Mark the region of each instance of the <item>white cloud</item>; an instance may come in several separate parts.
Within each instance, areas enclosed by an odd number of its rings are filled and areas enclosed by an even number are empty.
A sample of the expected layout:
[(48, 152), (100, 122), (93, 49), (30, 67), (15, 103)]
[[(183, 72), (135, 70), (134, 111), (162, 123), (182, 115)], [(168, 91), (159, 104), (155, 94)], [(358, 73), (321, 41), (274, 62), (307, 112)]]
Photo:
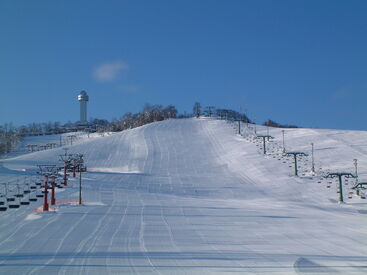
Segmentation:
[(93, 75), (96, 81), (101, 82), (112, 82), (117, 79), (122, 71), (127, 71), (128, 69), (128, 65), (126, 62), (120, 61), (114, 61), (112, 62), (106, 62), (98, 66), (94, 69)]

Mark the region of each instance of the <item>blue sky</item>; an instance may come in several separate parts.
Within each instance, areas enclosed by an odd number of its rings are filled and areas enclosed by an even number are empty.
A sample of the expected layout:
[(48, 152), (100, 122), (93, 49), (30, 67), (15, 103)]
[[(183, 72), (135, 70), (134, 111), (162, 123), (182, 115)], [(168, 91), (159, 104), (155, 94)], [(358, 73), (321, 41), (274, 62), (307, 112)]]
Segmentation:
[(168, 105), (173, 103), (180, 112), (191, 112), (194, 102), (198, 100), (201, 104), (247, 111), (250, 117), (261, 123), (269, 118), (279, 122), (307, 127), (351, 129), (366, 129), (367, 75), (367, 1), (310, 1), (237, 1), (191, 0), (177, 1), (31, 1), (1, 0), (0, 8), (0, 123), (12, 122), (16, 125), (38, 122), (78, 120), (79, 112), (76, 96), (80, 90), (86, 90), (90, 97), (88, 117), (112, 119), (117, 118), (126, 112), (138, 112), (145, 103)]

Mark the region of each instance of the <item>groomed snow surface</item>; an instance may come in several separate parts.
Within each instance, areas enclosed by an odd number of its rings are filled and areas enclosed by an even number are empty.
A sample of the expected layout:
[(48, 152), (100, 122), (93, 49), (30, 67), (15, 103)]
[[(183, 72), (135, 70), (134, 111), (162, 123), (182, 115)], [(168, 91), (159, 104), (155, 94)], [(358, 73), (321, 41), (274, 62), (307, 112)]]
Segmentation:
[[(0, 213), (0, 274), (213, 274), (367, 274), (367, 202), (355, 194), (348, 199), (349, 188), (355, 183), (353, 178), (343, 187), (345, 204), (338, 204), (337, 184), (334, 179), (327, 189), (329, 180), (319, 178), (328, 171), (354, 172), (353, 159), (358, 159), (359, 181), (367, 180), (367, 132), (305, 129), (285, 129), (285, 146), (288, 151), (302, 151), (310, 153), (312, 141), (315, 145), (316, 176), (310, 176), (311, 156), (300, 159), (300, 177), (293, 176), (293, 160), (282, 156), (282, 129), (257, 127), (257, 134), (271, 134), (275, 139), (267, 144), (268, 154), (262, 155), (262, 143), (253, 136), (254, 127), (242, 125), (243, 137), (236, 133), (236, 124), (220, 120), (200, 118), (164, 121), (103, 137), (81, 138), (68, 148), (70, 153), (83, 153), (89, 172), (83, 174), (83, 205), (79, 206), (68, 202), (77, 200), (79, 178), (70, 178), (69, 186), (58, 190), (56, 200), (65, 202), (54, 207), (55, 211), (39, 213), (33, 211), (42, 205), (42, 200)], [(19, 179), (21, 184), (25, 174), (30, 174), (37, 164), (57, 163), (58, 155), (64, 153), (62, 147), (38, 152), (17, 155), (4, 160), (0, 173), (0, 182)]]

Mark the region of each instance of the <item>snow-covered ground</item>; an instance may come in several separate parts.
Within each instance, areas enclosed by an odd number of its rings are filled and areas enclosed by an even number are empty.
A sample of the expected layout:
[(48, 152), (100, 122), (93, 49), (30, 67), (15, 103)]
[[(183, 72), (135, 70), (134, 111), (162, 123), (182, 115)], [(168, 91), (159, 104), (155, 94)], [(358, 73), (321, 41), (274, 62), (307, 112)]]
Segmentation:
[[(243, 136), (236, 135), (236, 125), (224, 121), (207, 119), (183, 119), (164, 121), (103, 137), (82, 138), (68, 149), (70, 153), (83, 153), (89, 172), (83, 174), (83, 199), (85, 204), (81, 206), (70, 203), (78, 197), (78, 179), (71, 178), (69, 187), (57, 190), (57, 200), (62, 202), (51, 212), (35, 213), (35, 209), (42, 205), (39, 201), (0, 213), (0, 272), (6, 274), (107, 274), (111, 273), (194, 274), (235, 272), (245, 274), (367, 274), (367, 202), (354, 194), (349, 200), (348, 193), (355, 180), (350, 178), (343, 188), (346, 204), (338, 204), (336, 180), (327, 188), (329, 180), (319, 178), (328, 171), (354, 172), (353, 159), (358, 159), (359, 181), (367, 180), (367, 131), (353, 131), (302, 129), (285, 129), (285, 146), (288, 151), (303, 151), (310, 154), (312, 142), (315, 147), (316, 176), (311, 176), (311, 156), (300, 159), (300, 177), (293, 176), (292, 158), (282, 157), (282, 129), (257, 127), (257, 134), (271, 134), (275, 139), (267, 144), (268, 155), (262, 155), (261, 141), (254, 138), (252, 130), (243, 127)], [(2, 161), (4, 167), (0, 167), (0, 182), (18, 180), (22, 184), (25, 176), (30, 175), (37, 164), (57, 163), (59, 154), (64, 154), (63, 147), (39, 152), (17, 155)]]

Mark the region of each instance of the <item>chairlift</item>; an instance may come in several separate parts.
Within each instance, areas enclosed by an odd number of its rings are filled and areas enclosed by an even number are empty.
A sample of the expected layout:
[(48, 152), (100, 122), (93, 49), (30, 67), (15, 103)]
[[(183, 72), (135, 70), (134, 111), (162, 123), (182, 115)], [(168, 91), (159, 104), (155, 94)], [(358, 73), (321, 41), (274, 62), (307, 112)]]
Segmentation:
[(7, 197), (7, 201), (10, 202), (15, 201), (15, 198), (13, 197)]
[(361, 197), (360, 195), (361, 199), (366, 199), (366, 197), (365, 193), (361, 193)]
[(29, 201), (37, 201), (37, 199), (36, 192), (33, 192), (29, 194)]
[(28, 205), (31, 203), (27, 200), (23, 200), (22, 202), (21, 200), (21, 205)]
[(20, 207), (19, 203), (18, 203), (14, 201), (14, 202), (8, 204), (8, 207), (11, 208), (19, 208)]
[(35, 189), (38, 187), (34, 185), (29, 187), (31, 188), (30, 189), (34, 190)]
[(6, 211), (7, 210), (7, 206), (3, 205), (0, 205), (0, 211)]

